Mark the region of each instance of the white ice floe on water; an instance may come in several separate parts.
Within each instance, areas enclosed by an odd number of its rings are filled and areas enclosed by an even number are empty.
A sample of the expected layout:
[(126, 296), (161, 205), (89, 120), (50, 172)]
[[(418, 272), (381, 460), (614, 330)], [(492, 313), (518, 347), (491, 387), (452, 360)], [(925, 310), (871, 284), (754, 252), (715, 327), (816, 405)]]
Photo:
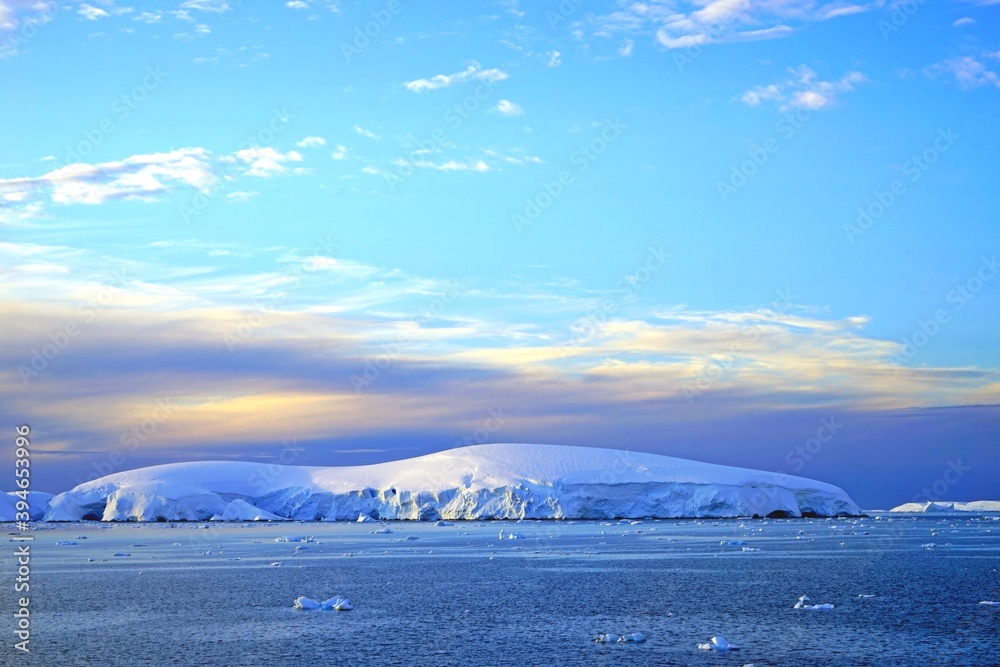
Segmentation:
[(995, 606), (1000, 606), (1000, 601), (980, 601), (979, 603), (980, 605)]
[(701, 650), (724, 651), (735, 650), (739, 650), (739, 646), (728, 643), (724, 637), (721, 636), (711, 637), (708, 643), (697, 644), (697, 648)]
[[(50, 521), (102, 520), (107, 521), (205, 520), (224, 515), (236, 500), (276, 517), (299, 520), (353, 521), (367, 517), (380, 520), (589, 519), (715, 517), (780, 517), (861, 515), (861, 510), (840, 487), (803, 478), (623, 450), (532, 444), (493, 444), (464, 447), (411, 459), (365, 466), (323, 467), (278, 466), (246, 462), (198, 462), (169, 464), (116, 473), (77, 486), (51, 499), (44, 517)], [(233, 509), (239, 521), (255, 518)], [(0, 501), (0, 518), (6, 511)]]
[(373, 534), (392, 534), (393, 532), (391, 529), (387, 528), (382, 528), (371, 532), (373, 532)]
[(293, 608), (297, 610), (316, 610), (320, 608), (320, 602), (304, 596), (300, 596), (293, 601)]
[(745, 545), (745, 542), (741, 540), (724, 540), (720, 541), (720, 546), (741, 546)]
[(645, 635), (639, 631), (634, 633), (628, 633), (620, 635), (615, 633), (598, 634), (593, 640), (596, 643), (617, 643), (621, 644), (628, 643), (644, 643), (646, 639)]
[(504, 539), (512, 540), (525, 539), (521, 533), (512, 531), (508, 532), (501, 530), (499, 533), (499, 539), (503, 540)]
[(283, 543), (294, 542), (315, 542), (315, 537), (308, 535), (294, 535), (292, 536), (280, 536), (275, 538), (275, 542)]
[(796, 609), (806, 610), (823, 611), (831, 610), (835, 608), (833, 604), (828, 603), (816, 604), (808, 604), (810, 600), (809, 596), (803, 595), (797, 601), (793, 608)]
[(319, 604), (322, 610), (346, 611), (350, 611), (354, 608), (349, 599), (338, 596), (335, 596)]
[(364, 513), (358, 515), (356, 522), (360, 523), (373, 521), (372, 517), (366, 514), (362, 514)]
[(600, 634), (595, 637), (593, 641), (597, 643), (615, 643), (619, 640), (620, 636), (614, 633), (608, 633), (606, 634)]

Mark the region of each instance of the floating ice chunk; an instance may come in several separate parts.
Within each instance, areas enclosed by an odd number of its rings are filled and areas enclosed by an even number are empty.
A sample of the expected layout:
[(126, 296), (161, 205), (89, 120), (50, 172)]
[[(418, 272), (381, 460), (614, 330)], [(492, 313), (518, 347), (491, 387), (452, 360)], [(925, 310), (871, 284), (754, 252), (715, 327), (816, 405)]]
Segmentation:
[(643, 633), (639, 632), (633, 633), (625, 634), (619, 637), (617, 641), (619, 643), (644, 643), (646, 639)]
[(270, 566), (275, 567), (280, 567), (282, 563), (278, 562), (272, 562), (270, 565)]
[(349, 600), (349, 599), (338, 596), (335, 596), (320, 603), (320, 608), (324, 610), (345, 611), (349, 611), (353, 609), (353, 606)]
[(753, 547), (744, 546), (743, 548), (742, 546), (742, 552), (759, 552), (762, 550), (761, 549)]
[(858, 594), (858, 598), (867, 599), (874, 598), (877, 596), (874, 594)]
[(454, 526), (454, 524), (443, 520), (439, 520), (434, 523), (435, 526), (440, 527), (447, 527)]
[(74, 541), (65, 540), (63, 541), (58, 541), (56, 542), (56, 546), (73, 546), (78, 545), (78, 542)]
[(809, 596), (803, 595), (797, 601), (793, 608), (795, 609), (823, 611), (834, 609), (834, 605), (829, 603), (817, 604), (813, 605), (807, 604), (810, 600)]
[(320, 608), (320, 602), (304, 596), (300, 596), (293, 601), (293, 608), (297, 610), (315, 610)]
[(382, 528), (377, 530), (373, 531), (373, 534), (392, 534), (393, 532), (391, 529), (387, 528)]
[(506, 532), (502, 530), (499, 533), (499, 539), (503, 540), (504, 539), (514, 540), (519, 539), (524, 539), (524, 537), (521, 533), (517, 532)]
[(710, 639), (708, 643), (697, 644), (697, 648), (701, 650), (725, 651), (734, 650), (739, 650), (739, 646), (728, 643), (724, 637), (718, 636)]
[(719, 542), (721, 546), (744, 546), (745, 542), (741, 540), (724, 540)]
[(315, 537), (307, 535), (300, 536), (299, 534), (295, 536), (282, 536), (275, 538), (275, 542), (315, 542)]
[(130, 553), (122, 552), (117, 552), (113, 554), (116, 557), (128, 557), (132, 555)]
[(995, 606), (1000, 606), (1000, 601), (980, 601), (979, 603), (980, 605)]
[(595, 637), (593, 641), (597, 643), (615, 643), (619, 640), (620, 636), (611, 632), (606, 634), (600, 634)]
[(358, 523), (373, 521), (372, 517), (369, 516), (365, 514), (359, 514), (357, 521)]

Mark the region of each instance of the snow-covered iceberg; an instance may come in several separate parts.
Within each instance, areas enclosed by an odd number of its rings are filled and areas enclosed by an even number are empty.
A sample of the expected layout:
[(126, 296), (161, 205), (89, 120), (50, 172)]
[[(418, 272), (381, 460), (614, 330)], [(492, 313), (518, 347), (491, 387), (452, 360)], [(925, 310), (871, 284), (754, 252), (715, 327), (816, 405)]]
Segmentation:
[(739, 646), (728, 643), (724, 637), (718, 636), (710, 638), (709, 643), (703, 643), (696, 645), (699, 650), (719, 651), (739, 650)]
[[(242, 462), (197, 462), (162, 465), (117, 473), (80, 485), (51, 499), (46, 516), (49, 521), (103, 520), (107, 521), (206, 520), (226, 513), (238, 499), (262, 512), (288, 519), (355, 521), (360, 515), (382, 520), (579, 519), (726, 517), (782, 517), (860, 515), (861, 510), (842, 489), (829, 484), (797, 477), (622, 450), (531, 444), (493, 444), (464, 447), (421, 457), (373, 465), (345, 467), (288, 467)], [(231, 509), (243, 521), (244, 514)]]
[(242, 499), (234, 499), (226, 508), (222, 513), (210, 518), (214, 521), (278, 521), (287, 519), (278, 516), (254, 506)]
[[(45, 517), (50, 502), (54, 495), (37, 491), (27, 491), (28, 512), (32, 521), (41, 520)], [(0, 493), (0, 522), (12, 522), (17, 520), (17, 503), (22, 499), (14, 492)]]
[(961, 512), (984, 513), (1000, 513), (1000, 501), (945, 502), (940, 501), (933, 502), (929, 501), (922, 503), (914, 502), (908, 503), (892, 508), (889, 512), (902, 513), (938, 513)]

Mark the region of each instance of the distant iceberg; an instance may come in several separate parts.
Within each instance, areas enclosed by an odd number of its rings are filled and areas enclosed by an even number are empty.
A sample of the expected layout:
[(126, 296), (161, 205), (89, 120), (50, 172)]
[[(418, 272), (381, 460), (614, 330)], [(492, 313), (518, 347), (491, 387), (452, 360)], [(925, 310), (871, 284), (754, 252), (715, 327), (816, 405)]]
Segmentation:
[(45, 516), (48, 521), (102, 520), (107, 521), (202, 521), (214, 517), (237, 521), (273, 518), (334, 521), (381, 520), (581, 519), (745, 517), (783, 517), (861, 515), (862, 511), (841, 488), (803, 478), (621, 450), (530, 444), (494, 444), (465, 447), (411, 459), (366, 466), (342, 467), (278, 467), (268, 464), (236, 462), (198, 462), (161, 465), (114, 474), (80, 485), (51, 499)]
[(892, 508), (889, 512), (902, 513), (938, 513), (961, 512), (984, 513), (1000, 513), (1000, 501), (983, 501), (961, 502), (929, 501), (922, 503), (914, 502), (908, 503)]
[(728, 643), (724, 637), (717, 636), (711, 638), (708, 643), (702, 643), (697, 645), (697, 648), (701, 650), (722, 651), (737, 650), (741, 647)]

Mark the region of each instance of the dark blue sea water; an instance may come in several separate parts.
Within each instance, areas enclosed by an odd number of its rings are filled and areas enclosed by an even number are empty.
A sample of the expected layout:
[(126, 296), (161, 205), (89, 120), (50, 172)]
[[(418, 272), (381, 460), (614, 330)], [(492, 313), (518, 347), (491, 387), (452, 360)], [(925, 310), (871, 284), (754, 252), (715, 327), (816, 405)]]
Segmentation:
[[(236, 525), (170, 524), (64, 524), (35, 530), (31, 575), (32, 651), (28, 657), (13, 650), (13, 557), (0, 559), (4, 581), (2, 665), (220, 665), (686, 665), (1000, 665), (1000, 606), (981, 605), (979, 601), (1000, 601), (1000, 521), (989, 517), (882, 517), (876, 519), (733, 521), (645, 521), (638, 525), (592, 522), (457, 523), (452, 526), (405, 523)], [(342, 594), (355, 604), (351, 612), (295, 612), (291, 601), (302, 594), (319, 600)], [(637, 631), (648, 637), (644, 644), (595, 644), (598, 633)], [(696, 645), (718, 634), (742, 649), (731, 653), (700, 652)], [(836, 607), (827, 613), (792, 609), (800, 594)], [(275, 542), (278, 536), (314, 535), (315, 543)], [(519, 532), (524, 539), (497, 539), (500, 530)], [(719, 543), (735, 540), (759, 551)], [(372, 533), (388, 526), (392, 534)]]

